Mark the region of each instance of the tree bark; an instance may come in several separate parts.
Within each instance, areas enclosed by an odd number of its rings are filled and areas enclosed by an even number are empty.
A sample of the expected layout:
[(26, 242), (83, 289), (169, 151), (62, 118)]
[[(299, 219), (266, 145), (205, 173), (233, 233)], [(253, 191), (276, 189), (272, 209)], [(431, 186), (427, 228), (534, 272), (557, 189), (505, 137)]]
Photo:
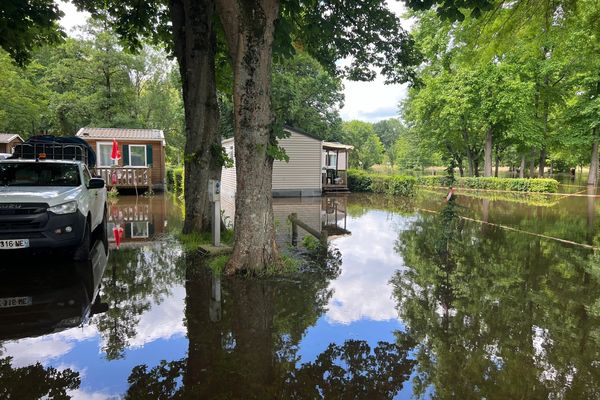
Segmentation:
[(222, 165), (219, 152), (220, 140), (218, 132), (218, 120), (219, 116), (216, 93), (215, 66), (215, 58), (216, 41), (213, 29), (213, 18), (215, 6), (213, 0), (171, 0), (169, 6), (172, 20), (175, 52), (181, 75), (185, 117), (186, 141), (184, 163), (185, 170), (184, 187), (185, 210), (184, 233), (205, 231), (210, 229), (210, 208), (207, 189), (209, 179), (220, 179)]
[(269, 148), (276, 144), (272, 134), (271, 83), (272, 49), (275, 25), (279, 9), (279, 0), (261, 0), (257, 1), (241, 0), (217, 0), (217, 9), (224, 29), (234, 73), (234, 128), (237, 180), (234, 244), (233, 253), (226, 267), (226, 273), (231, 274), (241, 271), (257, 272), (268, 266), (279, 264), (279, 255), (275, 240), (275, 231), (272, 206), (272, 174), (273, 158), (269, 153)]
[(538, 172), (538, 176), (539, 178), (543, 178), (545, 173), (545, 163), (547, 154), (545, 148), (542, 148), (540, 151), (539, 167)]
[(519, 178), (524, 178), (524, 173), (526, 166), (525, 154), (521, 154), (521, 160), (519, 172)]
[(531, 156), (530, 165), (529, 178), (534, 178), (535, 172), (535, 149), (532, 149)]
[(490, 126), (487, 131), (486, 138), (484, 154), (484, 177), (492, 177), (492, 158), (493, 136), (493, 130)]
[(598, 140), (595, 140), (592, 145), (592, 150), (590, 166), (587, 185), (597, 186), (598, 176), (599, 161), (598, 148)]
[(495, 155), (495, 163), (494, 176), (497, 177), (498, 177), (500, 159), (498, 149), (496, 146)]

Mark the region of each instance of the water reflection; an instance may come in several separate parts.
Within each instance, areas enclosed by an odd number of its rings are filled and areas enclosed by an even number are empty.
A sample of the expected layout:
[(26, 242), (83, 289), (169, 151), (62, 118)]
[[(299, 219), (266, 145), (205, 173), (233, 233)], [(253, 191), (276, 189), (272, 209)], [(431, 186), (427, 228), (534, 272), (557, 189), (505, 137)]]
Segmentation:
[(415, 357), (418, 362), (412, 388), (417, 396), (435, 395), (439, 399), (462, 398), (517, 398), (540, 399), (556, 398), (591, 399), (600, 396), (600, 337), (598, 303), (600, 268), (598, 256), (586, 249), (569, 247), (554, 241), (489, 227), (482, 230), (483, 225), (459, 219), (459, 207), (452, 201), (445, 205), (438, 214), (424, 213), (407, 230), (400, 233), (396, 249), (402, 255), (407, 269), (398, 272), (392, 281), (400, 317), (406, 325), (403, 332), (416, 342)]
[(0, 340), (9, 340), (36, 336), (58, 332), (81, 325), (94, 315), (106, 312), (107, 304), (103, 303), (99, 294), (100, 282), (107, 264), (107, 250), (102, 242), (97, 241), (91, 251), (91, 261), (74, 263), (66, 261), (44, 262), (41, 266), (37, 260), (24, 261), (7, 261), (3, 263), (0, 290)]
[(108, 226), (109, 240), (112, 248), (120, 248), (121, 246), (132, 247), (143, 245), (161, 238), (167, 233), (169, 228), (168, 207), (169, 200), (166, 195), (157, 195), (155, 196), (121, 196), (111, 201), (109, 205)]
[[(313, 326), (324, 312), (332, 294), (327, 284), (332, 277), (322, 273), (308, 273), (296, 279), (258, 280), (236, 278), (223, 280), (215, 279), (200, 259), (190, 257), (187, 262), (186, 275), (186, 316), (189, 344), (187, 358), (162, 362), (156, 366), (140, 365), (133, 369), (129, 379), (128, 398), (220, 398), (228, 399), (303, 398), (391, 398), (400, 390), (410, 374), (413, 362), (408, 359), (409, 341), (402, 345), (381, 341), (373, 350), (365, 341), (353, 340), (340, 344), (331, 344), (312, 362), (300, 363), (298, 352), (300, 342), (309, 326)], [(336, 272), (337, 266), (331, 265)]]
[[(91, 261), (74, 263), (68, 261), (50, 262), (44, 261), (42, 266), (39, 260), (4, 260), (1, 271), (3, 278), (0, 284), (0, 341), (13, 340), (57, 333), (86, 324), (92, 317), (107, 312), (108, 306), (102, 300), (99, 292), (100, 284), (107, 262), (107, 250), (101, 241), (97, 241), (91, 249)], [(13, 365), (14, 356), (0, 357), (0, 397), (20, 399), (55, 398), (67, 398), (67, 393), (79, 388), (81, 381), (79, 372), (66, 368), (59, 369), (44, 366), (39, 362), (17, 366)]]

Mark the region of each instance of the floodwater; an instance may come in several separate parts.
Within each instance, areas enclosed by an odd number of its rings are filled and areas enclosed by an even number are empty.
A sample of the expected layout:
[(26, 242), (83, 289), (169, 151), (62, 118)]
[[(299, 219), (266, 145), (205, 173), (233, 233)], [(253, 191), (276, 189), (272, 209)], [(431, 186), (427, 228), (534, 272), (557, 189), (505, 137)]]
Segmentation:
[[(593, 197), (521, 196), (487, 199), (458, 191), (456, 199), (446, 203), (443, 191), (423, 191), (413, 200), (361, 194), (319, 199), (276, 199), (274, 207), (281, 249), (304, 258), (303, 274), (282, 277), (255, 279), (214, 277), (204, 266), (206, 261), (196, 254), (185, 254), (173, 236), (181, 227), (182, 212), (168, 196), (122, 197), (111, 207), (109, 252), (97, 242), (91, 262), (74, 264), (53, 256), (0, 261), (0, 398), (32, 399), (65, 393), (77, 399), (157, 398), (230, 399), (398, 399), (421, 398), (458, 399), (600, 399), (600, 258), (592, 248), (600, 243), (598, 213), (600, 200)], [(286, 216), (292, 213), (315, 230), (326, 229), (329, 234), (329, 254), (306, 252), (316, 242), (300, 226), (295, 236)]]

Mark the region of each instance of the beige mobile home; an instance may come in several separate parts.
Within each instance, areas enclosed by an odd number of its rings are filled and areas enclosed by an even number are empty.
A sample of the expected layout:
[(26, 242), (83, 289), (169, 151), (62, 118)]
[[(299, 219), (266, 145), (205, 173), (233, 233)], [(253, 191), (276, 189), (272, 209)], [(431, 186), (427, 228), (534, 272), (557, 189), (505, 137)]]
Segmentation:
[[(289, 127), (283, 128), (289, 133), (289, 137), (280, 140), (280, 146), (284, 148), (289, 158), (289, 162), (276, 160), (273, 167), (273, 177), (272, 188), (274, 197), (292, 197), (321, 196), (323, 192), (333, 191), (340, 192), (348, 192), (347, 181), (348, 153), (354, 147), (337, 143), (325, 142), (305, 132)], [(229, 196), (231, 200), (235, 196), (236, 188), (236, 172), (235, 167), (229, 168), (224, 168), (222, 172), (222, 187), (223, 196)], [(223, 140), (222, 144), (229, 156), (234, 159), (235, 150), (233, 138)]]

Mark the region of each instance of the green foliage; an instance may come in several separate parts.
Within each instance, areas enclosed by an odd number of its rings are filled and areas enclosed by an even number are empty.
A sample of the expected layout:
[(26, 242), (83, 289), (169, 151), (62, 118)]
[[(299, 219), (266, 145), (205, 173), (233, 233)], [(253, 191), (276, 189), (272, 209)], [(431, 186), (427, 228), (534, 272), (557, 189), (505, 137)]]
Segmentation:
[(166, 171), (167, 189), (177, 196), (179, 197), (183, 196), (184, 188), (184, 167), (175, 167), (168, 165)]
[[(530, 179), (508, 178), (482, 177), (460, 177), (455, 179), (455, 186), (473, 189), (494, 190), (500, 190), (526, 192), (536, 192), (557, 193), (559, 182), (554, 179)], [(423, 176), (417, 178), (417, 184), (424, 186), (450, 186), (446, 176)]]
[(413, 196), (415, 192), (415, 186), (417, 179), (411, 176), (387, 175), (372, 174), (357, 170), (348, 170), (348, 181), (349, 189), (354, 192), (368, 192), (379, 193), (397, 196)]
[(229, 260), (230, 257), (227, 255), (222, 255), (211, 258), (207, 263), (208, 267), (212, 270), (213, 274), (217, 275), (221, 275), (225, 268), (225, 266)]
[(307, 250), (312, 252), (316, 251), (320, 248), (321, 244), (321, 242), (311, 235), (305, 235), (302, 241), (302, 246), (307, 249)]
[(70, 368), (58, 370), (51, 366), (45, 367), (38, 362), (31, 365), (20, 367), (12, 367), (12, 357), (0, 358), (0, 398), (7, 399), (38, 399), (42, 398), (54, 400), (66, 399), (69, 398), (68, 393), (79, 388), (81, 381), (79, 372), (74, 371)]
[(30, 60), (32, 50), (36, 47), (48, 43), (58, 43), (63, 39), (64, 35), (58, 24), (63, 14), (54, 0), (3, 0), (0, 4), (0, 47), (9, 53), (16, 62), (21, 65)]
[(370, 167), (383, 161), (384, 147), (380, 139), (375, 132), (373, 125), (370, 122), (356, 121), (343, 122), (342, 127), (342, 141), (346, 144), (354, 145), (354, 149), (350, 152), (349, 165), (353, 168), (369, 169)]
[[(195, 232), (187, 234), (178, 232), (176, 237), (186, 251), (194, 251), (203, 245), (208, 245), (212, 244), (212, 232), (203, 232), (201, 233)], [(233, 245), (234, 234), (232, 229), (226, 229), (221, 231), (221, 242), (228, 245)]]

